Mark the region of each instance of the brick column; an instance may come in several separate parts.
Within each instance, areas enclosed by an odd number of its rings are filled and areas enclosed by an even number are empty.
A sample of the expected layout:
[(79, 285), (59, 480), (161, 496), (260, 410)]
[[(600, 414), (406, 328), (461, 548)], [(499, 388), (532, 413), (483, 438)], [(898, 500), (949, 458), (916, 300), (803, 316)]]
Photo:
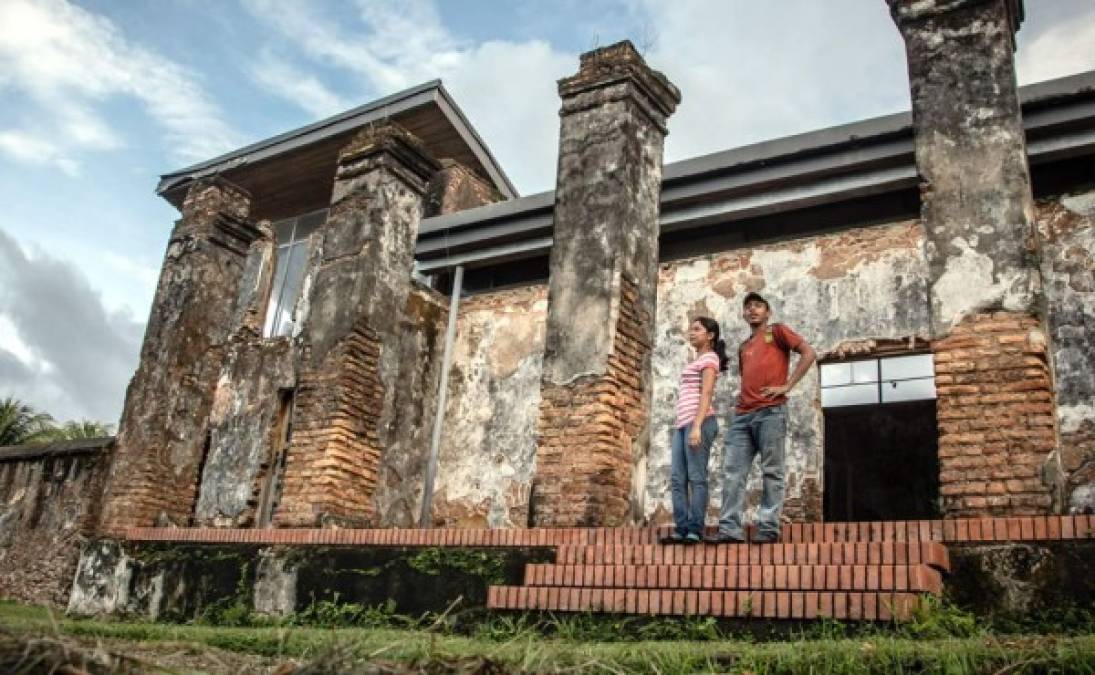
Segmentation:
[(398, 368), (394, 341), (410, 287), (414, 250), (428, 180), (439, 167), (412, 135), (393, 124), (363, 131), (340, 153), (331, 204), (317, 267), (311, 274), (311, 290), (300, 345), (301, 363), (282, 496), (273, 520), (279, 525), (365, 524), (373, 517), (372, 497), (386, 434), (384, 422), (390, 406), (391, 382)]
[(549, 303), (543, 370), (536, 464), (531, 504), (531, 519), (539, 526), (616, 525), (628, 519), (632, 467), (637, 456), (645, 454), (649, 439), (648, 422), (657, 273), (659, 201), (666, 122), (680, 100), (679, 91), (660, 73), (649, 68), (628, 41), (582, 55), (579, 73), (558, 83), (562, 99), (560, 145), (554, 215), (554, 241), (550, 262)]
[(1022, 17), (1021, 0), (887, 0), (894, 19), (906, 43), (915, 136), (916, 161), (921, 178), (921, 217), (926, 230), (931, 312), (937, 375), (941, 488), (946, 515), (1045, 513), (1051, 503), (1050, 486), (1039, 478), (1045, 465), (1055, 463), (1052, 388), (1046, 357), (1046, 336), (1037, 306), (1038, 277), (1031, 188), (1014, 67), (1014, 34)]
[(109, 473), (100, 523), (103, 529), (160, 524), (187, 525), (193, 508), (206, 442), (209, 411), (227, 343), (238, 322), (236, 298), (250, 243), (262, 234), (248, 220), (249, 196), (243, 189), (220, 178), (199, 180), (191, 187), (182, 206), (182, 217), (176, 224), (170, 238), (143, 343), (139, 366), (128, 388), (112, 465)]

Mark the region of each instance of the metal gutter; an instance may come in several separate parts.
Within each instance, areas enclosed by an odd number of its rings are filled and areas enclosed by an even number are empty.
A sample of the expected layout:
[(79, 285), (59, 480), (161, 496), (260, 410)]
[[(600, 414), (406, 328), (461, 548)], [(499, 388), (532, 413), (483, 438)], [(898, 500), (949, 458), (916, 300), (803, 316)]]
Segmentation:
[[(910, 112), (904, 112), (760, 143), (665, 165), (661, 198), (661, 229), (670, 231), (795, 210), (915, 187), (918, 183)], [(554, 191), (423, 220), (415, 253), (422, 272), (443, 270), (459, 264), (471, 267), (545, 254), (550, 248)], [(1095, 71), (1021, 88), (1029, 161), (1033, 165), (1095, 151)]]

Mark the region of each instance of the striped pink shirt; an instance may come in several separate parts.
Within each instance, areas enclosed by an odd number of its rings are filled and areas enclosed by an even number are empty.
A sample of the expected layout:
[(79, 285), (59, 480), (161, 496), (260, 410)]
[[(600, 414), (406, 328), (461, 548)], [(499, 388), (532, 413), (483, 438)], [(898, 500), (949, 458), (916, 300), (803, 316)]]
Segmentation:
[[(719, 359), (716, 353), (710, 350), (685, 366), (681, 374), (677, 405), (675, 426), (679, 428), (694, 422), (699, 407), (702, 379), (701, 375), (703, 370), (709, 368), (714, 369), (717, 378), (719, 370)], [(715, 415), (713, 400), (707, 412), (708, 417)]]

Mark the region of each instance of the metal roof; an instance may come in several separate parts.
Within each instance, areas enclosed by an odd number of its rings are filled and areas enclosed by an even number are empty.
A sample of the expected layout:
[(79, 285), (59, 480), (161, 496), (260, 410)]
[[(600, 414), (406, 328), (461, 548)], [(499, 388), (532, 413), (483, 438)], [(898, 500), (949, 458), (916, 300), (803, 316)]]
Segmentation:
[[(915, 161), (911, 114), (903, 112), (731, 149), (665, 165), (662, 185), (660, 223), (662, 233), (786, 212), (913, 188), (919, 183)], [(547, 254), (551, 246), (554, 191), (548, 191), (513, 200), (426, 219), (421, 226), (415, 255), (420, 272), (439, 272), (459, 264), (473, 267)], [(1084, 154), (1095, 154), (1095, 71), (1022, 87), (1020, 91), (1029, 160), (1033, 165)]]
[(486, 145), (447, 91), (441, 80), (437, 79), (396, 93), (314, 123), (252, 144), (200, 163), (162, 175), (156, 189), (157, 194), (164, 195), (195, 179), (260, 162), (315, 143), (322, 140), (431, 103), (438, 107), (452, 126), (454, 130), (480, 162), (499, 191), (508, 198), (518, 197), (518, 192)]

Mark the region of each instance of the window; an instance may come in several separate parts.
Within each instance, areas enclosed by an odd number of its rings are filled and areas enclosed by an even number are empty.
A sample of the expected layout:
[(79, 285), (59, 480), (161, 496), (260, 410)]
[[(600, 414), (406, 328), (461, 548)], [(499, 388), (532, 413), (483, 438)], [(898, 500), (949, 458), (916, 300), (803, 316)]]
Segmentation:
[(915, 355), (847, 362), (827, 363), (820, 365), (822, 407), (833, 407), (893, 403), (918, 400), (931, 400), (936, 398), (933, 359), (931, 354)]
[(301, 290), (309, 252), (309, 236), (325, 222), (326, 209), (298, 217), (279, 221), (273, 225), (277, 240), (276, 263), (271, 293), (264, 326), (264, 337), (276, 337), (288, 335), (293, 331), (295, 318), (294, 311)]

